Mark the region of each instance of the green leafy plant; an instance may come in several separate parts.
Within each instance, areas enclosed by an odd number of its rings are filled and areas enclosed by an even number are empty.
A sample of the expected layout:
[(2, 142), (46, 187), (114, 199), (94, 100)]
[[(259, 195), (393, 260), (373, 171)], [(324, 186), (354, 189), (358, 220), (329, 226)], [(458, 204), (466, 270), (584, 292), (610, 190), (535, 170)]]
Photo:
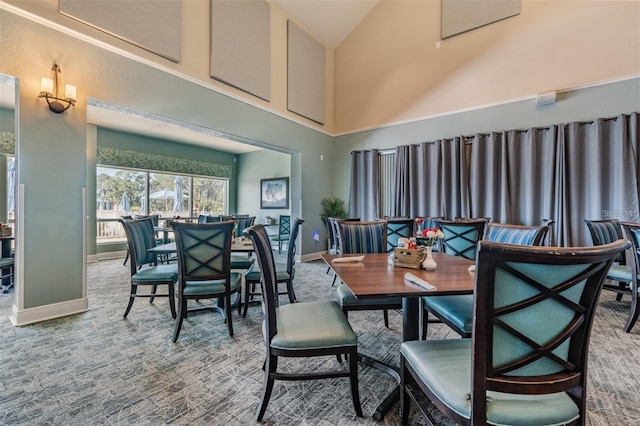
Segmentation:
[(323, 220), (329, 217), (347, 218), (348, 213), (345, 207), (345, 202), (339, 197), (326, 197), (321, 200), (322, 213), (320, 215)]

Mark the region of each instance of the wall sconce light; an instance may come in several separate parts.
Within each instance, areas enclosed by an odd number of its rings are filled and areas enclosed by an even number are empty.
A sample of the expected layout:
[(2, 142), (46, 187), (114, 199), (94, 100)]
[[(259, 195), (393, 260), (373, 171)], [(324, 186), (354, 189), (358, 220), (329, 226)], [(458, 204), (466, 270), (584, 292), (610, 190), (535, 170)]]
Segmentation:
[(60, 97), (61, 93), (61, 77), (60, 79), (61, 70), (55, 62), (51, 70), (53, 78), (42, 77), (41, 82), (41, 86), (39, 98), (45, 98), (49, 107), (49, 109), (55, 113), (61, 113), (67, 110), (71, 106), (75, 106), (76, 99), (76, 87), (67, 83), (64, 89), (64, 98)]

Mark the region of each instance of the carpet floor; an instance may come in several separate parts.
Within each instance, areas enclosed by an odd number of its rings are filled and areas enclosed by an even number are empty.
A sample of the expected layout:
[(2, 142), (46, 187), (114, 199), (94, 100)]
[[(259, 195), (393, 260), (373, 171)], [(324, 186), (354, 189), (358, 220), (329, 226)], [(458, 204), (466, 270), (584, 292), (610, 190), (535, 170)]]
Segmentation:
[[(166, 299), (156, 299), (152, 305), (145, 299), (137, 299), (127, 319), (122, 318), (128, 299), (129, 266), (122, 266), (122, 258), (88, 264), (88, 296), (91, 310), (81, 314), (21, 327), (14, 327), (9, 320), (13, 294), (0, 295), (0, 425), (251, 425), (262, 389), (264, 350), (260, 326), (262, 314), (259, 306), (251, 306), (246, 318), (233, 314), (234, 337), (229, 337), (221, 316), (212, 312), (194, 313), (185, 320), (178, 342), (171, 343), (174, 323)], [(589, 361), (587, 426), (640, 425), (640, 370), (637, 363), (640, 350), (640, 325), (628, 334), (622, 330), (630, 304), (629, 300), (618, 302), (606, 291), (601, 297), (592, 334)], [(399, 423), (397, 405), (380, 423), (371, 417), (376, 407), (395, 385), (392, 377), (360, 363), (359, 370), (360, 392), (364, 418), (355, 417), (347, 378), (296, 382), (277, 381), (263, 421), (269, 425), (371, 425)], [(402, 321), (399, 313), (390, 312), (390, 328), (384, 328), (381, 312), (355, 312), (348, 316), (358, 335), (360, 352), (397, 365)], [(322, 262), (298, 263), (295, 287), (299, 301), (333, 299), (335, 290)], [(317, 359), (283, 360), (280, 364), (285, 371), (335, 367), (335, 356)], [(445, 325), (435, 324), (429, 328), (429, 339), (458, 338)], [(409, 419), (413, 425), (426, 424), (414, 408)], [(452, 424), (442, 419), (442, 425)]]

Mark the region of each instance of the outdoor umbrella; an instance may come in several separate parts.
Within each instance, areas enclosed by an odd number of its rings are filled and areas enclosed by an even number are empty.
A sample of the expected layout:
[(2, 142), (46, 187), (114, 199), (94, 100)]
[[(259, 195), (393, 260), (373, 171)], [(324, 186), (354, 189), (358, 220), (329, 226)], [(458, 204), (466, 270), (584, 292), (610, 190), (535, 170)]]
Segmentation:
[(167, 189), (168, 188), (164, 188), (163, 190), (156, 191), (151, 193), (149, 197), (151, 199), (164, 199), (165, 201), (165, 211), (169, 210), (168, 209), (168, 199), (171, 198), (175, 198), (175, 192)]
[(125, 192), (122, 197), (121, 199), (120, 206), (119, 206), (121, 210), (123, 210), (126, 212), (130, 211), (131, 208), (129, 198), (127, 193)]
[(141, 204), (140, 210), (141, 214), (146, 214), (146, 193), (147, 192), (143, 191), (140, 196), (140, 206)]
[(174, 189), (175, 195), (174, 206), (173, 213), (179, 213), (183, 212), (183, 187), (182, 178), (179, 176), (177, 176), (174, 181), (175, 186)]

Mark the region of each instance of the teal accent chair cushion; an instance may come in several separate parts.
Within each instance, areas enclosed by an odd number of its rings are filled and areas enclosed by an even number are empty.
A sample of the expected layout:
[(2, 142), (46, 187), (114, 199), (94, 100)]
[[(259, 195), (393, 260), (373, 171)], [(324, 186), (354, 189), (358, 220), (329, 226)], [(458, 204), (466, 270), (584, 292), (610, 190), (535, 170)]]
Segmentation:
[[(471, 418), (471, 406), (470, 402), (472, 351), (471, 339), (455, 339), (438, 341), (410, 341), (401, 344), (401, 353), (409, 364), (415, 369), (417, 375), (424, 384), (440, 397), (445, 404), (462, 417)], [(521, 395), (488, 391), (487, 396), (487, 423), (494, 425), (517, 425), (521, 426), (558, 425), (567, 424), (579, 418), (579, 408), (565, 392), (542, 395)]]

